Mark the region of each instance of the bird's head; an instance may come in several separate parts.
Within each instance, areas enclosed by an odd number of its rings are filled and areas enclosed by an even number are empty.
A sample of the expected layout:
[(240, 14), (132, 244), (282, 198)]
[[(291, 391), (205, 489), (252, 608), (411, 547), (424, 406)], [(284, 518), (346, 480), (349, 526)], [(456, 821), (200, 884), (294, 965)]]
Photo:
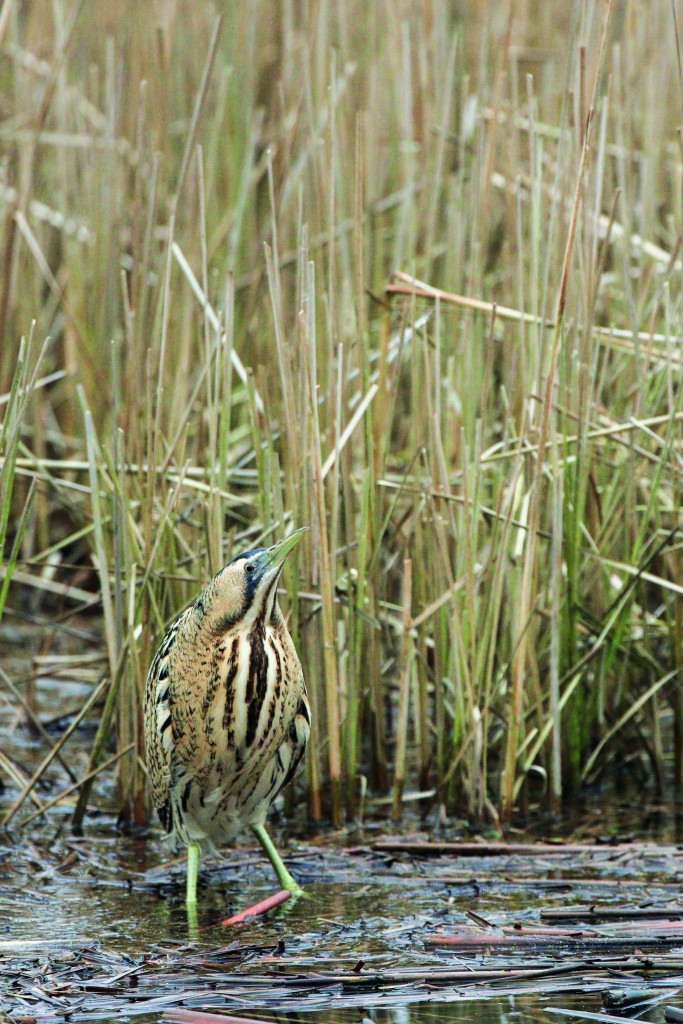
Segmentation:
[(209, 615), (216, 628), (221, 631), (240, 621), (252, 622), (262, 614), (266, 622), (272, 617), (277, 598), (277, 583), (287, 557), (300, 541), (309, 527), (303, 527), (271, 547), (253, 549), (238, 555), (216, 575), (199, 599), (201, 611)]

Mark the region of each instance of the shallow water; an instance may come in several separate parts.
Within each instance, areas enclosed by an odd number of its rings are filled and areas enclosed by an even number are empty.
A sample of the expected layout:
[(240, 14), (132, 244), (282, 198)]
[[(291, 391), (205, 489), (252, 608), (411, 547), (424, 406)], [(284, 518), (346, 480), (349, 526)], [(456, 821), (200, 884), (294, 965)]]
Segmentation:
[[(682, 902), (683, 858), (628, 857), (604, 847), (585, 864), (573, 858), (441, 858), (430, 860), (356, 852), (294, 841), (287, 860), (309, 896), (236, 928), (221, 927), (221, 919), (264, 898), (274, 890), (269, 869), (257, 852), (240, 848), (222, 862), (212, 858), (203, 866), (196, 921), (189, 921), (183, 899), (184, 864), (165, 864), (158, 837), (123, 837), (100, 825), (100, 832), (75, 840), (66, 835), (51, 844), (23, 842), (3, 850), (0, 861), (0, 947), (9, 981), (4, 1008), (18, 1018), (31, 1012), (29, 975), (40, 967), (46, 980), (33, 1007), (39, 1019), (161, 1021), (174, 1008), (182, 1005), (272, 1020), (412, 1022), (467, 1020), (487, 1022), (561, 1020), (543, 1010), (550, 1006), (600, 1010), (602, 988), (638, 986), (637, 978), (594, 979), (587, 968), (584, 983), (560, 976), (537, 993), (538, 981), (458, 983), (429, 987), (431, 971), (529, 965), (528, 949), (453, 950), (427, 947), (425, 938), (471, 921), (472, 912), (495, 926), (504, 922), (537, 923), (540, 910), (575, 903), (618, 904)], [(364, 973), (421, 968), (420, 977), (362, 986), (350, 984), (361, 960)], [(578, 954), (560, 944), (533, 953), (533, 962), (552, 967)], [(348, 984), (298, 984), (301, 974), (345, 976)], [(82, 983), (84, 963), (92, 988), (74, 983), (72, 993), (64, 987), (73, 970)], [(108, 981), (128, 972), (136, 980), (134, 988)], [(648, 1009), (647, 1020), (662, 1021), (665, 998), (661, 1006)], [(563, 876), (574, 879), (567, 886), (547, 887)], [(26, 981), (15, 982), (22, 965)]]
[[(80, 839), (69, 835), (69, 806), (57, 808), (22, 831), (20, 821), (30, 808), (28, 800), (0, 842), (0, 1008), (12, 1019), (155, 1022), (171, 1019), (174, 1006), (228, 1013), (269, 1021), (358, 1022), (367, 1019), (382, 1024), (426, 1024), (454, 1020), (497, 1024), (532, 1020), (541, 1024), (570, 1019), (548, 1013), (548, 1006), (600, 1011), (603, 990), (643, 987), (643, 980), (618, 969), (598, 975), (591, 967), (596, 958), (630, 956), (635, 944), (579, 951), (568, 941), (537, 947), (441, 948), (427, 944), (429, 937), (472, 925), (472, 914), (493, 926), (539, 923), (542, 910), (576, 905), (683, 905), (683, 855), (673, 848), (645, 852), (602, 846), (587, 856), (427, 857), (371, 850), (372, 842), (393, 829), (379, 822), (345, 833), (310, 835), (304, 826), (288, 836), (276, 827), (273, 832), (308, 897), (237, 927), (222, 927), (221, 920), (274, 892), (273, 876), (261, 853), (245, 845), (202, 864), (197, 917), (189, 921), (184, 902), (184, 862), (165, 849), (158, 829), (132, 837), (116, 831), (110, 778), (100, 778), (92, 796), (95, 808)], [(596, 802), (571, 821), (536, 824), (536, 838), (573, 834), (573, 840), (630, 836), (673, 845), (681, 839), (681, 821), (667, 804), (637, 807), (630, 799), (617, 804), (613, 797), (608, 813)], [(0, 704), (0, 748), (29, 777), (48, 749), (44, 739), (30, 737), (11, 699)], [(578, 975), (443, 981), (434, 972), (564, 966), (570, 958), (586, 960)], [(45, 719), (74, 707), (91, 688), (88, 680), (41, 679), (38, 710)], [(68, 747), (69, 764), (79, 778), (85, 771), (94, 725), (80, 727)], [(682, 1002), (670, 988), (657, 991), (660, 975), (651, 975), (653, 1003), (643, 1009), (646, 1020), (661, 1022), (665, 1004)], [(55, 761), (37, 793), (45, 801), (68, 784), (64, 770)], [(11, 805), (19, 790), (4, 777), (0, 815)], [(21, 676), (22, 658), (3, 662), (15, 679)], [(429, 839), (428, 828), (415, 817), (408, 826)], [(683, 940), (665, 949), (683, 960)], [(437, 837), (458, 838), (456, 826)], [(649, 949), (647, 932), (638, 948)], [(55, 725), (53, 742), (65, 726)]]

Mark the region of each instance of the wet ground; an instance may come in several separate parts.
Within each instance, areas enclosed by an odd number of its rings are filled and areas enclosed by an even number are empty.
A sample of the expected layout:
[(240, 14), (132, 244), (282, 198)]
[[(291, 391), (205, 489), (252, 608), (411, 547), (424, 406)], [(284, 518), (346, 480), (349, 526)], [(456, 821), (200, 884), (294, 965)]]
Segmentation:
[[(8, 834), (0, 851), (0, 946), (3, 1010), (14, 1020), (170, 1021), (179, 1007), (274, 1021), (354, 1022), (366, 1019), (403, 1024), (453, 1020), (489, 1022), (562, 1020), (547, 1008), (600, 1012), (607, 991), (612, 1005), (630, 997), (648, 1021), (663, 1021), (664, 1006), (676, 1003), (683, 976), (683, 910), (683, 854), (666, 834), (659, 843), (633, 841), (597, 846), (589, 837), (562, 853), (562, 846), (503, 852), (493, 845), (486, 856), (472, 856), (412, 844), (427, 835), (388, 838), (379, 826), (312, 841), (289, 840), (288, 862), (310, 897), (238, 926), (222, 927), (221, 920), (274, 892), (270, 870), (257, 850), (242, 848), (203, 864), (196, 922), (188, 920), (183, 898), (184, 864), (169, 860), (157, 833), (139, 837), (121, 836), (110, 819), (89, 824), (85, 837), (75, 839), (68, 834), (66, 813), (56, 812), (37, 834)], [(523, 929), (541, 927), (550, 934), (525, 934)], [(455, 935), (461, 946), (438, 946)]]
[[(102, 778), (92, 796), (97, 813), (86, 820), (85, 836), (75, 839), (68, 831), (70, 807), (56, 808), (24, 830), (16, 825), (30, 810), (29, 801), (0, 838), (0, 1008), (11, 1021), (134, 1021), (140, 1024), (177, 1019), (179, 1008), (271, 1021), (418, 1024), (455, 1020), (494, 1024), (587, 1019), (556, 1015), (553, 1008), (663, 1021), (666, 1005), (683, 1005), (683, 851), (679, 850), (680, 826), (671, 808), (610, 804), (609, 815), (596, 803), (573, 823), (536, 825), (536, 840), (571, 836), (572, 847), (501, 849), (454, 827), (436, 836), (416, 820), (392, 842), (390, 825), (377, 822), (333, 835), (274, 831), (308, 897), (239, 926), (223, 926), (220, 921), (270, 895), (277, 887), (261, 853), (245, 846), (202, 864), (197, 920), (188, 920), (183, 894), (184, 862), (171, 860), (156, 829), (138, 837), (119, 834), (111, 812), (111, 783)], [(44, 739), (30, 736), (10, 694), (0, 707), (0, 751), (28, 777), (48, 749)], [(85, 667), (79, 680), (41, 679), (41, 717), (77, 706), (92, 686)], [(79, 777), (84, 773), (93, 725), (84, 725), (69, 747), (69, 764)], [(64, 770), (55, 761), (38, 793), (45, 801), (68, 784)], [(475, 844), (470, 850), (413, 846), (415, 840), (447, 842), (455, 838)], [(19, 789), (4, 773), (0, 815), (13, 803)], [(69, 720), (52, 725), (55, 741)], [(528, 841), (530, 833), (508, 836), (508, 841)]]
[[(213, 860), (204, 865), (197, 922), (188, 922), (182, 894), (183, 865), (161, 863), (159, 842), (123, 837), (105, 833), (76, 840), (66, 836), (49, 847), (25, 841), (0, 853), (0, 954), (3, 960), (4, 1008), (15, 1020), (171, 1020), (180, 1006), (271, 1020), (424, 1022), (456, 1019), (486, 1022), (560, 1020), (543, 1008), (554, 1007), (599, 1011), (607, 989), (615, 1002), (634, 989), (648, 988), (646, 1020), (659, 1021), (683, 984), (683, 925), (675, 922), (677, 908), (683, 916), (683, 856), (672, 846), (619, 845), (583, 852), (481, 857), (427, 856), (392, 850), (366, 834), (362, 843), (335, 847), (291, 843), (289, 862), (310, 897), (241, 926), (224, 928), (219, 921), (274, 891), (269, 871), (257, 852), (240, 848), (223, 863)], [(564, 931), (590, 930), (590, 938), (525, 935), (501, 928), (540, 926), (558, 930), (556, 919), (547, 914), (583, 906), (585, 921), (564, 926)], [(626, 923), (597, 914), (626, 906), (655, 916)], [(435, 943), (455, 934), (473, 945), (440, 948)]]

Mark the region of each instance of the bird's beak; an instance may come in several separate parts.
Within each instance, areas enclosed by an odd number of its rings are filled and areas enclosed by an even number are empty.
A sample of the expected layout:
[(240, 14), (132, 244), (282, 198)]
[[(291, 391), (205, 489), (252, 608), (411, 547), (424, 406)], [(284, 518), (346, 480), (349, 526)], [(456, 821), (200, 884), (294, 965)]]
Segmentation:
[(283, 540), (267, 549), (266, 554), (266, 572), (270, 571), (281, 566), (288, 555), (298, 544), (309, 527), (302, 527), (291, 534)]

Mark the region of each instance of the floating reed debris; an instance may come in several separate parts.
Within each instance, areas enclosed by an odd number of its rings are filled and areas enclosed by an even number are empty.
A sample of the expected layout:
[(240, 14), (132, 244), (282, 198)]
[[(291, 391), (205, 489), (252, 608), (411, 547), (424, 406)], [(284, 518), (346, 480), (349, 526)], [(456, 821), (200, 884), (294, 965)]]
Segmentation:
[(200, 1011), (172, 1007), (164, 1010), (164, 1017), (169, 1020), (181, 1024), (273, 1024), (263, 1018), (258, 1019), (224, 1014), (216, 1014)]
[[(583, 1020), (598, 1021), (606, 1022), (604, 1024), (626, 1024), (626, 1022), (632, 1022), (633, 1018), (602, 1013), (595, 1013), (591, 1011), (545, 1007), (544, 1011), (551, 1014), (562, 1016), (576, 1017)], [(645, 1019), (639, 1017), (638, 1019), (643, 1021), (643, 1024), (649, 1024)]]
[(510, 933), (500, 936), (494, 932), (489, 935), (441, 935), (427, 936), (424, 941), (427, 947), (456, 948), (463, 951), (474, 949), (523, 948), (530, 952), (536, 949), (540, 951), (549, 947), (561, 948), (564, 952), (568, 948), (595, 949), (613, 949), (634, 947), (640, 950), (668, 946), (680, 947), (683, 937), (683, 933), (679, 936), (648, 936), (610, 937), (563, 933), (539, 935), (517, 935)]
[[(42, 1019), (44, 1014), (73, 1011), (76, 1019), (143, 1014), (167, 1015), (171, 1008), (238, 1016), (255, 1006), (264, 1018), (283, 1012), (332, 1012), (363, 1007), (394, 1007), (427, 1000), (432, 1003), (528, 996), (535, 1006), (571, 994), (591, 999), (597, 1009), (606, 986), (612, 994), (646, 988), (652, 1000), (671, 999), (680, 988), (683, 971), (683, 921), (637, 917), (637, 911), (674, 902), (663, 884), (641, 877), (639, 890), (615, 906), (613, 889), (591, 889), (597, 883), (574, 878), (577, 905), (630, 912), (631, 917), (571, 925), (544, 923), (543, 912), (567, 901), (559, 890), (542, 888), (548, 868), (545, 858), (533, 857), (524, 862), (529, 875), (522, 883), (508, 877), (519, 856), (476, 862), (481, 875), (474, 914), (470, 889), (457, 894), (449, 884), (441, 892), (434, 886), (444, 862), (434, 858), (423, 864), (424, 874), (402, 878), (397, 860), (374, 854), (359, 886), (359, 861), (327, 845), (299, 846), (296, 852), (316, 899), (287, 906), (286, 927), (280, 915), (263, 916), (240, 924), (239, 941), (226, 943), (219, 911), (213, 910), (189, 943), (184, 920), (179, 931), (172, 886), (173, 865), (163, 864), (139, 873), (138, 840), (129, 847), (130, 862), (112, 871), (111, 853), (114, 843), (120, 859), (125, 840), (86, 837), (60, 842), (59, 848), (28, 845), (0, 850), (3, 863), (27, 882), (17, 898), (40, 900), (38, 921), (52, 920), (68, 891), (70, 909), (79, 896), (90, 903), (90, 887), (97, 888), (97, 904), (109, 907), (132, 937), (123, 949), (58, 940), (2, 940), (0, 950), (13, 1007)], [(598, 848), (591, 853), (552, 859), (554, 872), (601, 867), (605, 882), (617, 882), (630, 865), (622, 859), (604, 860)], [(245, 866), (255, 863), (247, 850), (210, 866), (240, 902), (254, 902), (260, 893), (261, 873), (251, 899), (244, 899)], [(139, 948), (140, 907), (146, 908), (155, 923), (161, 913), (171, 929), (168, 940)], [(651, 845), (652, 861), (666, 875), (666, 858), (655, 859), (656, 845)], [(40, 957), (41, 981), (36, 986), (35, 957)], [(510, 910), (509, 892), (521, 893)]]
[(270, 910), (280, 905), (290, 898), (292, 894), (287, 890), (281, 890), (268, 897), (254, 905), (229, 917), (221, 922), (222, 925), (227, 926), (233, 925), (244, 922), (249, 919), (266, 913)]
[(541, 917), (545, 920), (572, 921), (600, 920), (631, 921), (646, 919), (666, 920), (683, 920), (683, 906), (613, 907), (602, 907), (594, 906), (586, 907), (551, 908), (542, 910)]
[(372, 842), (371, 847), (372, 851), (392, 853), (401, 852), (420, 856), (499, 857), (522, 856), (526, 857), (567, 856), (589, 854), (603, 854), (612, 858), (628, 854), (634, 856), (651, 856), (679, 858), (683, 864), (683, 850), (676, 846), (637, 842), (631, 843), (610, 843), (580, 844), (568, 842), (541, 843), (527, 842), (514, 843), (499, 841), (452, 842), (420, 841), (387, 838)]
[[(249, 953), (248, 948), (207, 951), (180, 950), (176, 956), (151, 957), (138, 964), (112, 950), (83, 947), (65, 957), (45, 947), (41, 949), (41, 987), (37, 987), (28, 962), (6, 953), (3, 969), (21, 997), (25, 1011), (36, 1013), (68, 1012), (70, 1005), (79, 1019), (110, 1014), (179, 1014), (174, 1019), (200, 1022), (187, 1012), (206, 1014), (218, 1009), (242, 1020), (240, 1008), (257, 1004), (262, 1011), (320, 1009), (407, 1004), (429, 996), (432, 1001), (457, 986), (459, 998), (495, 998), (497, 994), (538, 994), (570, 990), (581, 991), (608, 978), (613, 985), (616, 972), (625, 979), (635, 976), (657, 978), (658, 986), (679, 987), (683, 958), (651, 953), (646, 956), (566, 958), (563, 963), (491, 968), (470, 964), (467, 969), (445, 969), (433, 966), (404, 969), (331, 971), (292, 969), (256, 973), (230, 970), (230, 962)], [(185, 1007), (178, 1008), (180, 986)], [(78, 1011), (72, 1005), (73, 995), (78, 994)]]

